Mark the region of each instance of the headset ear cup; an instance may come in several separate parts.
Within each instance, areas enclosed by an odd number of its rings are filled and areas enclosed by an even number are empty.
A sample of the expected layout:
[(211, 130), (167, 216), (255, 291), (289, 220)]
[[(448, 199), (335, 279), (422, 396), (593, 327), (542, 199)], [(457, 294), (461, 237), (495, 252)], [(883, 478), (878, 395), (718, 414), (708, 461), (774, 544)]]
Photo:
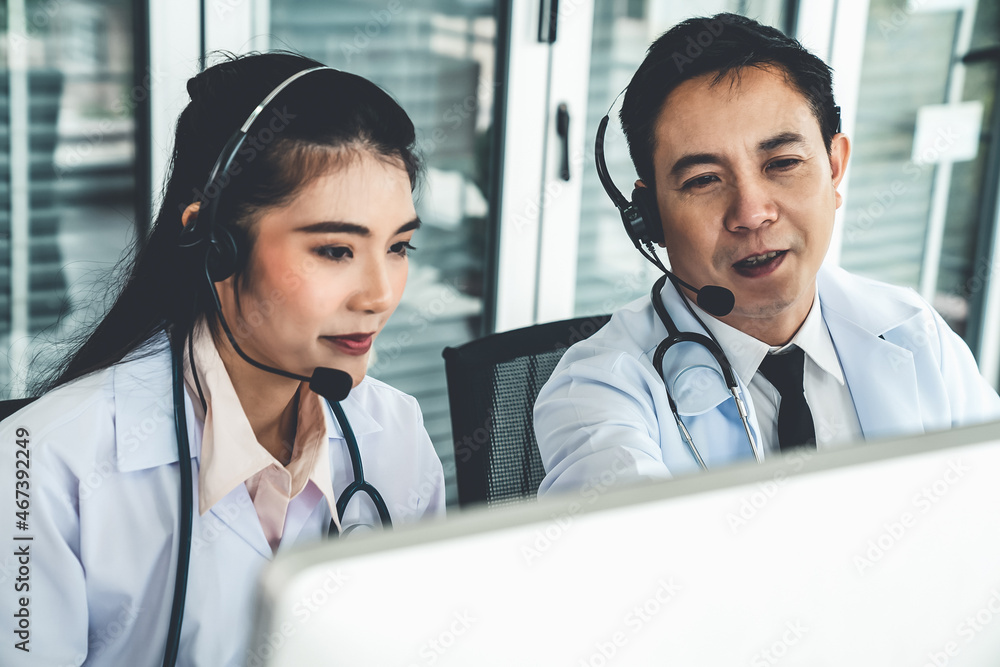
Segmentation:
[(646, 239), (654, 243), (662, 243), (664, 239), (662, 225), (658, 211), (658, 205), (653, 191), (646, 187), (636, 187), (632, 193), (632, 203), (643, 219)]
[(234, 274), (238, 265), (239, 254), (236, 242), (230, 231), (220, 225), (214, 225), (208, 241), (207, 256), (206, 260), (208, 274), (213, 283), (222, 281)]

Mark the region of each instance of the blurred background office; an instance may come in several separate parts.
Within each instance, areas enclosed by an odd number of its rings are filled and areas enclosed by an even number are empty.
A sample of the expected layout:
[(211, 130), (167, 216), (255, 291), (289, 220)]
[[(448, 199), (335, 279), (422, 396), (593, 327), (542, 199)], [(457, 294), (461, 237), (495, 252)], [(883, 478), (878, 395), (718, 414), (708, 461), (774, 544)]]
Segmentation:
[[(930, 300), (969, 344), (991, 384), (1000, 385), (999, 109), (1000, 20), (997, 0), (712, 0), (356, 0), (4, 0), (0, 28), (4, 35), (0, 66), (0, 399), (25, 395), (33, 366), (65, 351), (64, 345), (107, 308), (116, 266), (145, 235), (164, 181), (174, 121), (187, 99), (183, 83), (219, 51), (290, 49), (370, 78), (389, 91), (413, 117), (428, 170), (416, 201), (422, 227), (404, 300), (376, 344), (371, 374), (417, 397), (449, 479), (449, 501), (455, 501), (454, 464), (442, 350), (488, 333), (581, 315), (606, 313), (646, 294), (655, 276), (627, 239), (593, 169), (593, 138), (598, 125), (655, 37), (684, 17), (727, 11), (746, 14), (795, 36), (835, 68), (836, 93), (854, 150), (829, 261), (866, 275), (913, 288)], [(620, 130), (614, 123), (607, 139), (608, 166), (622, 190), (635, 179)]]

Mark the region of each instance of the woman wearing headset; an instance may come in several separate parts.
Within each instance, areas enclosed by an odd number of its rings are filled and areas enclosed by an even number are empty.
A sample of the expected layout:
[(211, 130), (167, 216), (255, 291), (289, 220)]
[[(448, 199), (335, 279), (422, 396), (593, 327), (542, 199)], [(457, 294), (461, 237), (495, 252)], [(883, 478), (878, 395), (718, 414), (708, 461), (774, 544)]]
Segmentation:
[[(0, 432), (7, 451), (0, 464), (8, 509), (0, 577), (6, 580), (0, 610), (14, 633), (1, 644), (0, 663), (60, 665), (241, 665), (259, 653), (265, 638), (249, 638), (255, 577), (277, 551), (363, 526), (407, 522), (444, 513), (444, 477), (414, 399), (364, 374), (372, 343), (402, 297), (413, 235), (419, 225), (411, 194), (419, 169), (412, 121), (384, 91), (363, 79), (288, 53), (238, 58), (210, 68), (187, 82), (191, 100), (178, 119), (171, 173), (155, 225), (112, 309), (50, 383), (44, 397), (3, 422)], [(186, 525), (184, 501), (194, 506)], [(193, 484), (183, 491), (186, 466)], [(362, 493), (345, 502), (363, 479)]]

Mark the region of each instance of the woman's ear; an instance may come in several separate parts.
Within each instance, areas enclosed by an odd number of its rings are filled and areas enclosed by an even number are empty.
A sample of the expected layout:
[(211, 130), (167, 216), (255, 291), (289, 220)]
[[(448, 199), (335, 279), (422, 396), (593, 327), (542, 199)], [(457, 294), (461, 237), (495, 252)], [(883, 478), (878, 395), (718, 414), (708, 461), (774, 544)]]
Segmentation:
[(182, 213), (182, 226), (186, 228), (192, 219), (197, 219), (197, 216), (200, 209), (200, 202), (195, 202), (186, 207)]

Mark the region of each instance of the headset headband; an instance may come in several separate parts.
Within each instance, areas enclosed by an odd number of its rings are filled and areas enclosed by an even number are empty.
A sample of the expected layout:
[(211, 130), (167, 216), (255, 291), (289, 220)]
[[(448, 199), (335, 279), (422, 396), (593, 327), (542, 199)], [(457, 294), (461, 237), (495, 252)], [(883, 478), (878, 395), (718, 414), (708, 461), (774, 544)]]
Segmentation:
[(312, 72), (323, 70), (337, 71), (332, 68), (325, 66), (318, 66), (311, 68), (302, 70), (292, 75), (276, 86), (251, 113), (244, 124), (240, 127), (240, 132), (246, 134), (258, 116), (277, 95), (290, 84), (301, 77)]
[[(620, 211), (629, 207), (629, 202), (615, 185), (607, 169), (604, 150), (604, 140), (610, 117), (610, 112), (602, 118), (599, 124), (595, 142), (595, 159), (597, 175), (606, 192)], [(841, 110), (840, 106), (834, 106), (831, 112), (831, 119), (835, 134), (841, 133)]]
[(629, 203), (621, 192), (614, 184), (606, 165), (604, 150), (604, 139), (609, 121), (610, 117), (607, 113), (600, 121), (595, 142), (595, 156), (596, 170), (600, 181), (605, 190), (616, 206), (620, 210), (628, 209)]
[[(610, 118), (610, 110), (600, 121), (595, 141), (595, 165), (600, 182), (619, 213), (626, 233), (634, 245), (645, 258), (663, 271), (667, 270), (657, 256), (654, 245), (663, 243), (663, 232), (657, 204), (652, 189), (638, 187), (633, 190), (630, 202), (615, 185), (609, 173), (605, 159), (604, 144), (605, 137)], [(834, 135), (841, 132), (840, 106), (833, 106), (828, 119), (834, 128)], [(619, 97), (626, 92), (623, 90)]]
[[(199, 215), (181, 232), (180, 247), (191, 247), (199, 243), (208, 236), (213, 225), (222, 189), (221, 176), (229, 172), (237, 155), (254, 123), (275, 97), (296, 80), (310, 73), (323, 70), (338, 71), (333, 68), (325, 66), (318, 66), (296, 72), (277, 85), (254, 109), (243, 124), (230, 138), (222, 150), (212, 169), (201, 194)], [(208, 195), (214, 184), (218, 192), (212, 196)]]

